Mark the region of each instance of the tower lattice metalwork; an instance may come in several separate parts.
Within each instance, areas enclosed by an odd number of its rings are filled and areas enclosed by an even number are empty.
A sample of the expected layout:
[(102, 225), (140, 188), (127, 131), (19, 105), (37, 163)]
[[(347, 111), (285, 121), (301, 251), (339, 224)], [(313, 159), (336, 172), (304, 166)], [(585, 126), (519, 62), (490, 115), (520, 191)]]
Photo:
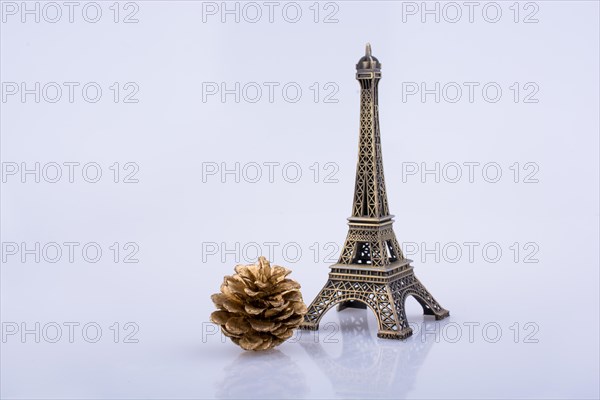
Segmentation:
[(378, 321), (378, 338), (402, 339), (409, 337), (412, 333), (405, 314), (405, 301), (408, 296), (413, 296), (423, 308), (425, 315), (433, 315), (438, 320), (449, 316), (449, 311), (441, 307), (414, 274), (411, 260), (405, 258), (393, 230), (393, 215), (389, 214), (382, 159), (378, 110), (378, 84), (381, 78), (381, 64), (371, 53), (371, 47), (367, 43), (366, 54), (358, 61), (356, 78), (361, 87), (359, 156), (357, 165), (352, 215), (348, 220), (349, 231), (338, 263), (331, 266), (328, 281), (309, 307), (301, 329), (318, 330), (319, 321), (327, 310), (337, 304), (339, 310), (349, 307), (373, 309)]

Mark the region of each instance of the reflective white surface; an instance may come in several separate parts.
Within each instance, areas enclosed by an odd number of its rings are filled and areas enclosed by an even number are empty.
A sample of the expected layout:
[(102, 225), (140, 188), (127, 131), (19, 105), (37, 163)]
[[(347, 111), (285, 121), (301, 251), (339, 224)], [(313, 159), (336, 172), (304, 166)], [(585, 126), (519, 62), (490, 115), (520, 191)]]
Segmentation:
[[(11, 15), (1, 26), (1, 82), (98, 82), (105, 90), (100, 102), (21, 102), (16, 95), (1, 104), (1, 155), (3, 163), (97, 162), (104, 172), (100, 182), (21, 182), (19, 175), (9, 175), (1, 190), (2, 243), (24, 243), (98, 243), (103, 252), (100, 262), (86, 262), (78, 252), (74, 263), (64, 257), (56, 263), (3, 253), (0, 288), (3, 337), (0, 356), (1, 397), (15, 398), (598, 398), (599, 354), (598, 109), (598, 4), (594, 2), (536, 2), (538, 24), (513, 23), (512, 4), (503, 2), (501, 22), (420, 23), (419, 14), (402, 23), (403, 2), (338, 2), (337, 24), (313, 23), (310, 3), (302, 3), (304, 19), (297, 23), (221, 23), (218, 16), (202, 23), (202, 2), (138, 2), (138, 24), (115, 24), (107, 2), (100, 23), (21, 23)], [(408, 317), (416, 332), (406, 342), (377, 339), (375, 318), (369, 310), (328, 311), (318, 332), (303, 332), (269, 353), (246, 353), (221, 336), (208, 321), (213, 307), (210, 297), (237, 262), (273, 248), (272, 261), (292, 269), (307, 303), (318, 293), (346, 235), (355, 174), (359, 102), (354, 66), (368, 40), (383, 64), (380, 103), (383, 156), (390, 209), (396, 216), (395, 233), (412, 259), (416, 275), (451, 315), (443, 322), (423, 317), (416, 301), (408, 300)], [(405, 83), (496, 82), (504, 91), (497, 103), (482, 100), (452, 102), (412, 97), (402, 102)], [(304, 90), (300, 102), (233, 100), (235, 96), (202, 98), (203, 83), (295, 82)], [(201, 175), (208, 164), (233, 168), (238, 161), (243, 166), (298, 163), (303, 177), (295, 184), (278, 169), (272, 184), (265, 176), (255, 184), (245, 176)], [(458, 183), (406, 174), (408, 166), (462, 165), (463, 178)], [(488, 183), (479, 172), (471, 184), (464, 163), (499, 164), (503, 175), (497, 183)], [(113, 102), (112, 83), (136, 82), (138, 103)], [(538, 103), (514, 102), (512, 84), (536, 83)], [(137, 163), (139, 183), (123, 184), (126, 162)], [(129, 241), (138, 245), (137, 263), (123, 263)], [(537, 165), (536, 183), (525, 183), (527, 162)], [(327, 82), (336, 84), (335, 103), (324, 102)], [(113, 183), (113, 163), (120, 162), (119, 183)], [(521, 3), (520, 21), (533, 10)], [(317, 81), (320, 92), (316, 104), (311, 86)], [(115, 241), (119, 244), (118, 262), (113, 261)], [(476, 243), (472, 258), (467, 243)], [(69, 341), (69, 323), (75, 331)]]

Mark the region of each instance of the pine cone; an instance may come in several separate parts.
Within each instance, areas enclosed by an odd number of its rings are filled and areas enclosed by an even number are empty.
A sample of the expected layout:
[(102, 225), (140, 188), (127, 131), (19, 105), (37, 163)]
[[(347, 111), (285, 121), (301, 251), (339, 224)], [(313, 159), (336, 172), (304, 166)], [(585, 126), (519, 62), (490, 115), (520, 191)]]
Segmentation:
[(284, 267), (275, 265), (271, 266), (269, 262), (265, 257), (261, 256), (256, 264), (246, 265), (236, 265), (234, 276), (225, 276), (220, 293), (210, 296), (218, 309), (211, 314), (211, 320), (215, 323), (220, 325), (222, 332), (234, 342), (246, 350), (265, 350), (275, 347), (291, 337), (294, 329), (300, 325), (307, 311), (300, 290), (300, 284), (293, 280), (285, 277), (292, 272)]

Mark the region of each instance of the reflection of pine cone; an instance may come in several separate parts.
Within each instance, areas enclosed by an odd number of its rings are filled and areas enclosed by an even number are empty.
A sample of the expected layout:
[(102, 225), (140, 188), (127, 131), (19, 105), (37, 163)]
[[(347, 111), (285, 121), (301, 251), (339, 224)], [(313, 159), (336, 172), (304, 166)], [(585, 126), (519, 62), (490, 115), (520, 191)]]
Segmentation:
[(275, 265), (271, 266), (266, 257), (260, 256), (257, 264), (247, 265), (236, 265), (234, 276), (226, 276), (221, 287), (221, 293), (212, 295), (212, 299), (219, 311), (211, 313), (211, 320), (215, 323), (220, 325), (222, 332), (234, 342), (246, 350), (264, 350), (272, 348), (280, 344), (292, 336), (293, 330), (300, 325), (307, 310), (302, 298), (299, 283), (285, 277), (292, 272), (285, 268)]
[(243, 352), (228, 365), (223, 368), (224, 377), (216, 383), (215, 397), (219, 399), (301, 399), (307, 396), (308, 391), (307, 380), (303, 371), (295, 361), (287, 355), (276, 349), (264, 352)]

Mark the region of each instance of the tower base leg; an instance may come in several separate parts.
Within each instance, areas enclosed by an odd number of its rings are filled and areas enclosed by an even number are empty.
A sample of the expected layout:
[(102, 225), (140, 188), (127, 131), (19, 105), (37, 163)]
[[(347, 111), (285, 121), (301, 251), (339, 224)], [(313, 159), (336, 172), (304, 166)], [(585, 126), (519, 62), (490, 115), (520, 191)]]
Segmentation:
[(299, 327), (299, 329), (306, 330), (314, 331), (318, 330), (319, 325), (317, 322), (316, 324), (312, 323), (303, 322)]
[(378, 331), (377, 336), (378, 338), (389, 339), (403, 340), (409, 337), (413, 334), (413, 332), (411, 328), (405, 328), (398, 332), (396, 331), (392, 331), (382, 330)]
[(407, 320), (405, 310), (405, 301), (408, 296), (413, 296), (423, 308), (424, 315), (433, 315), (437, 321), (449, 317), (449, 311), (443, 308), (439, 304), (416, 277), (411, 270), (403, 275), (389, 282), (383, 282), (375, 277), (370, 281), (358, 281), (335, 278), (330, 277), (326, 284), (310, 305), (302, 323), (299, 329), (310, 330), (318, 330), (319, 322), (325, 312), (336, 304), (339, 311), (349, 308), (372, 309), (375, 313), (379, 327), (377, 337), (391, 339), (406, 339), (413, 334)]

